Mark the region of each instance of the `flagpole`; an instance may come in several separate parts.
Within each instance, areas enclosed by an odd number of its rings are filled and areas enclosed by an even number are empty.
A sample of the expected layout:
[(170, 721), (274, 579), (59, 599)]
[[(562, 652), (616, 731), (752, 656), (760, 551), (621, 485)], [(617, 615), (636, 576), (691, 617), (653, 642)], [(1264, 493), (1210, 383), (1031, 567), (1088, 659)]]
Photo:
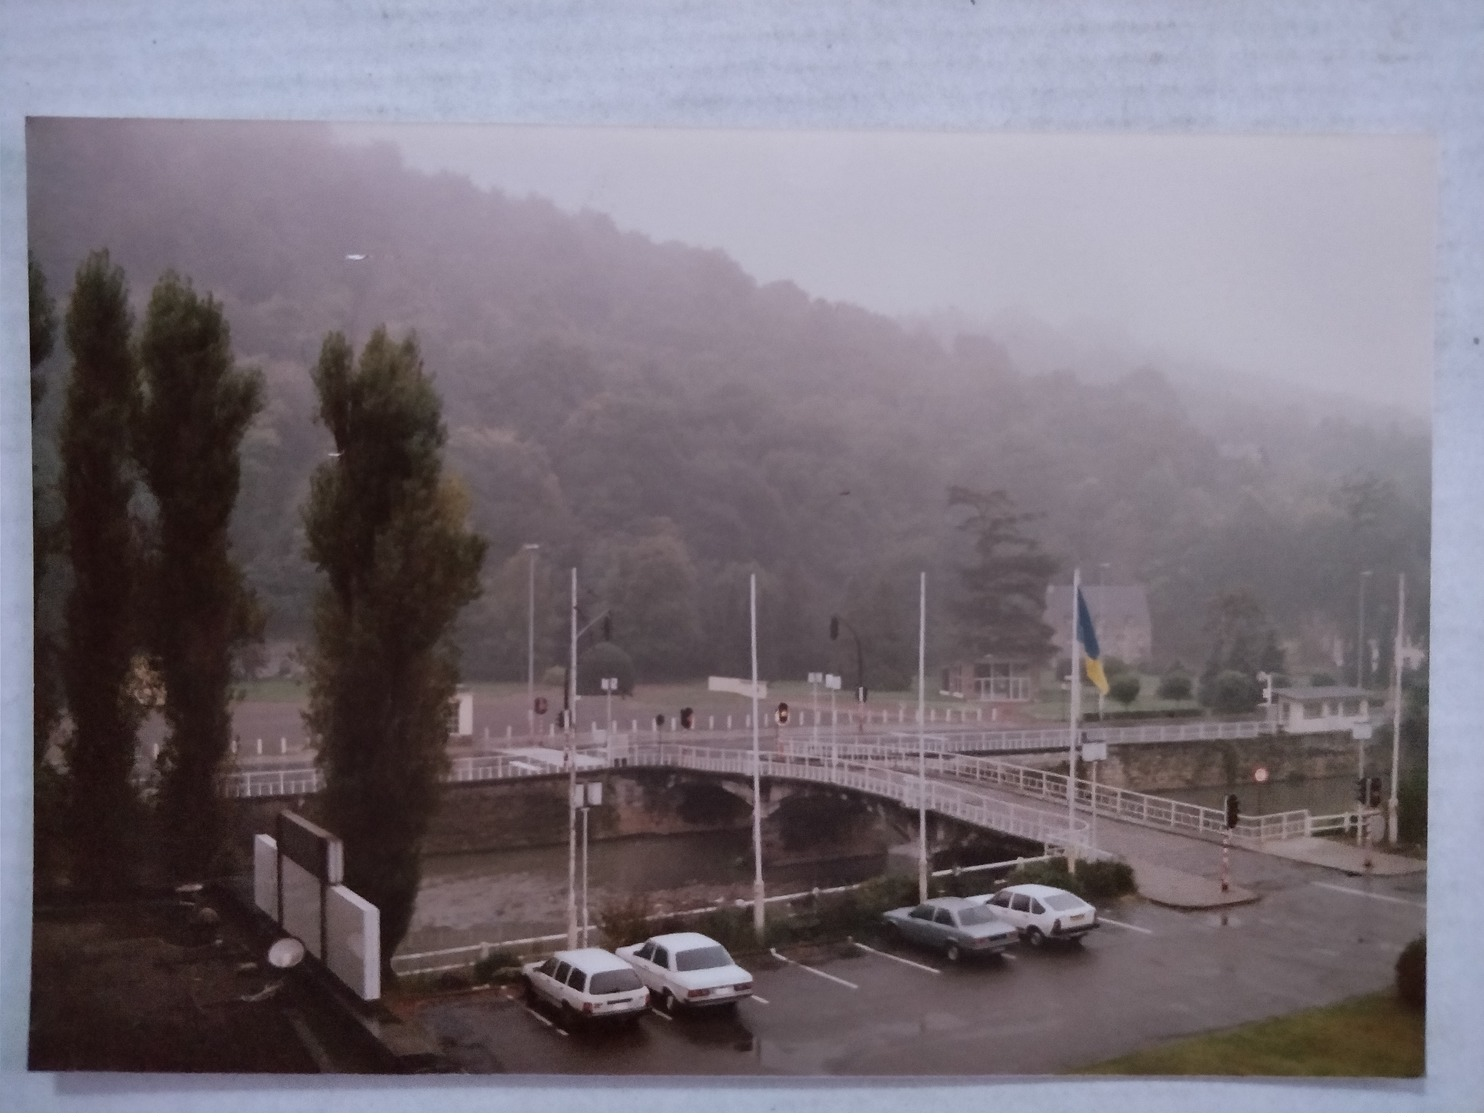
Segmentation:
[(1079, 625), (1080, 568), (1074, 568), (1072, 602), (1071, 634), (1070, 713), (1068, 759), (1068, 829), (1066, 854), (1069, 869), (1075, 868), (1075, 855), (1074, 832), (1076, 795), (1075, 780), (1077, 749), (1077, 737), (1080, 718), (1080, 689), (1081, 677)]
[(751, 638), (752, 696), (753, 812), (753, 839), (755, 871), (753, 905), (753, 925), (757, 941), (761, 944), (765, 926), (765, 894), (762, 859), (760, 771), (759, 718), (758, 693), (759, 695), (756, 593), (756, 572), (750, 574), (750, 620)]

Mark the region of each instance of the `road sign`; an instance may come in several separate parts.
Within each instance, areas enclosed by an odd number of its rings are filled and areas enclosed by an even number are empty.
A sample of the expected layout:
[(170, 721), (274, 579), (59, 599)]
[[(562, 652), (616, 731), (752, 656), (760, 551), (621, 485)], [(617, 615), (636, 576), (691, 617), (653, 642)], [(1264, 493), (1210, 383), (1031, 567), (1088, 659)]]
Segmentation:
[(1101, 761), (1107, 759), (1107, 741), (1085, 741), (1080, 749), (1083, 761)]
[(827, 689), (836, 690), (841, 689), (842, 684), (842, 680), (840, 676), (827, 674), (824, 678), (824, 682)]
[(1269, 770), (1265, 767), (1259, 766), (1253, 773), (1254, 782), (1261, 783), (1267, 782), (1269, 778)]

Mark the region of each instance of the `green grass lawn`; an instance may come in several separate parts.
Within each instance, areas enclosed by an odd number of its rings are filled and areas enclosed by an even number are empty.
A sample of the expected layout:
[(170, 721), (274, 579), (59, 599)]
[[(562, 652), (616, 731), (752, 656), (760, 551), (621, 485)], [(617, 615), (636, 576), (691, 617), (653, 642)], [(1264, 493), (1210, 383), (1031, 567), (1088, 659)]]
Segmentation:
[(1418, 1077), (1424, 1073), (1424, 1014), (1404, 1005), (1390, 989), (1328, 1006), (1265, 1020), (1238, 1028), (1201, 1035), (1082, 1068), (1073, 1073), (1099, 1075), (1182, 1076)]

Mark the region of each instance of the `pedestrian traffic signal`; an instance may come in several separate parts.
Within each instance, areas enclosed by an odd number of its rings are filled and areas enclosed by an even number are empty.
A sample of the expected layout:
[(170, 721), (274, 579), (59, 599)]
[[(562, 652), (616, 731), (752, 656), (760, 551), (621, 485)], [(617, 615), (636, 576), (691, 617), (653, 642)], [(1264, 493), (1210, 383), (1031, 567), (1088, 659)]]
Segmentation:
[(788, 724), (789, 719), (789, 708), (787, 702), (779, 702), (777, 709), (777, 721), (780, 726)]
[(1364, 805), (1368, 799), (1368, 778), (1362, 777), (1356, 780), (1355, 802), (1360, 805)]
[(1380, 777), (1369, 777), (1367, 781), (1367, 796), (1365, 801), (1367, 805), (1373, 808), (1379, 808), (1382, 804), (1382, 781)]
[(544, 715), (548, 709), (548, 699), (544, 696), (537, 696), (534, 700), (534, 712), (538, 715)]
[(694, 710), (690, 707), (685, 707), (680, 710), (680, 726), (684, 729), (689, 730), (694, 728)]
[(1237, 826), (1240, 816), (1240, 805), (1238, 797), (1234, 794), (1227, 794), (1224, 803), (1226, 829), (1232, 829)]
[(662, 713), (655, 715), (655, 725), (656, 729), (663, 729), (666, 721), (666, 716)]

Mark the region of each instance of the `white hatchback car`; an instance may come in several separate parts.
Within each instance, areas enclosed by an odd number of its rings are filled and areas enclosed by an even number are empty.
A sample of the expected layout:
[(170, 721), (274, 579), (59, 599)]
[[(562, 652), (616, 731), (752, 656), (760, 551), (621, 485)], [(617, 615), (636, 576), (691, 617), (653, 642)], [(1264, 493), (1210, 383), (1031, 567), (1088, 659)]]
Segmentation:
[(1045, 885), (1021, 884), (1008, 886), (995, 893), (971, 897), (975, 901), (988, 905), (999, 918), (1017, 928), (1024, 939), (1035, 947), (1050, 939), (1077, 941), (1099, 925), (1096, 908), (1070, 892)]
[(541, 963), (529, 963), (522, 967), (527, 1003), (544, 1001), (556, 1007), (564, 1022), (570, 1025), (583, 1020), (608, 1019), (635, 1019), (648, 1008), (649, 994), (633, 967), (609, 951), (595, 948), (560, 951)]
[(753, 985), (752, 974), (735, 964), (723, 946), (707, 936), (691, 931), (654, 936), (641, 944), (619, 947), (616, 954), (632, 966), (647, 987), (653, 991), (661, 1007), (670, 1012), (680, 1005), (692, 1007), (734, 1004), (751, 996)]

